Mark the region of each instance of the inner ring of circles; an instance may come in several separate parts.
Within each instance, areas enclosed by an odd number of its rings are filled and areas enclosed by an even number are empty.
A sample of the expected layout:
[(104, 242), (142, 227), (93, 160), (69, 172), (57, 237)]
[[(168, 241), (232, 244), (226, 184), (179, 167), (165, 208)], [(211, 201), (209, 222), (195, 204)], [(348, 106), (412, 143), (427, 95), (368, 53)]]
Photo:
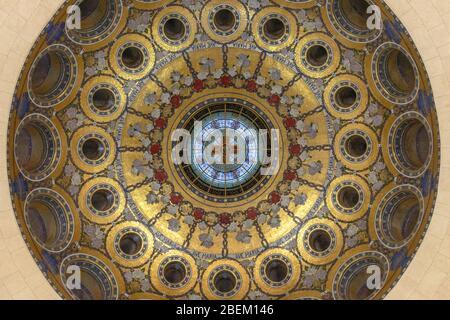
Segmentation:
[[(315, 257), (325, 257), (334, 251), (337, 245), (336, 234), (332, 228), (326, 224), (314, 224), (309, 227), (305, 232), (302, 240), (305, 248), (309, 254)], [(330, 243), (327, 249), (323, 251), (319, 252), (312, 248), (310, 244), (310, 235), (315, 231), (323, 231), (327, 233), (330, 237)]]
[[(332, 199), (333, 206), (342, 213), (347, 214), (351, 214), (359, 211), (362, 207), (364, 203), (365, 199), (364, 191), (361, 186), (357, 183), (353, 181), (344, 181), (336, 186), (331, 195)], [(347, 208), (343, 206), (339, 200), (339, 192), (347, 187), (352, 187), (358, 194), (358, 201), (355, 206), (351, 208)]]
[[(158, 28), (159, 35), (160, 35), (162, 40), (166, 43), (174, 46), (178, 46), (185, 42), (189, 39), (191, 32), (191, 27), (189, 21), (183, 15), (176, 13), (171, 13), (163, 17)], [(164, 29), (166, 23), (172, 19), (176, 19), (182, 22), (184, 26), (185, 31), (183, 35), (180, 39), (176, 40), (171, 39), (165, 34)]]
[[(219, 297), (224, 298), (232, 297), (238, 293), (242, 289), (243, 280), (238, 270), (230, 265), (223, 265), (215, 268), (211, 271), (208, 277), (208, 285), (213, 294)], [(235, 281), (235, 285), (233, 289), (225, 293), (218, 290), (215, 286), (215, 279), (218, 274), (223, 271), (231, 273)]]
[[(260, 266), (260, 275), (264, 282), (270, 286), (275, 288), (277, 287), (281, 287), (287, 284), (292, 278), (293, 272), (293, 268), (292, 263), (289, 258), (281, 254), (273, 254), (263, 259)], [(268, 266), (270, 262), (276, 260), (278, 260), (284, 263), (286, 267), (286, 275), (282, 281), (278, 282), (273, 281), (267, 276), (267, 272), (266, 271)]]
[[(332, 89), (330, 93), (330, 101), (333, 108), (337, 111), (341, 113), (350, 113), (357, 109), (360, 106), (362, 97), (361, 91), (359, 87), (354, 83), (350, 81), (342, 81), (335, 85)], [(337, 94), (339, 90), (348, 87), (352, 89), (353, 89), (356, 94), (355, 102), (350, 106), (346, 107), (341, 106), (338, 102), (337, 99)]]
[[(101, 135), (97, 133), (93, 133), (84, 136), (80, 139), (77, 146), (78, 146), (78, 154), (81, 160), (85, 163), (92, 166), (98, 165), (102, 163), (107, 159), (109, 158), (110, 154), (110, 148), (108, 140), (102, 135)], [(96, 160), (92, 160), (85, 156), (85, 155), (83, 151), (83, 146), (86, 141), (91, 140), (91, 139), (98, 140), (102, 145), (103, 146), (103, 150), (102, 154), (100, 158)]]
[[(162, 261), (158, 267), (158, 277), (162, 284), (171, 289), (178, 289), (182, 288), (188, 284), (192, 277), (192, 269), (188, 260), (181, 256), (171, 256), (166, 258)], [(174, 263), (180, 263), (183, 265), (185, 274), (183, 279), (180, 282), (174, 283), (169, 282), (166, 278), (165, 273), (165, 269), (169, 264)]]
[[(258, 26), (258, 32), (262, 40), (266, 43), (270, 45), (279, 45), (284, 43), (289, 39), (291, 31), (291, 28), (289, 23), (287, 19), (283, 15), (276, 13), (272, 13), (263, 17), (260, 22)], [(285, 31), (284, 29), (284, 34), (278, 39), (274, 40), (267, 37), (264, 30), (265, 24), (272, 19), (279, 19), (284, 25)]]
[[(109, 184), (105, 183), (106, 184), (99, 184), (95, 185), (91, 188), (89, 190), (86, 195), (86, 205), (89, 210), (94, 214), (101, 217), (106, 217), (111, 215), (119, 209), (120, 205), (120, 196), (118, 190)], [(98, 191), (103, 191), (101, 190), (105, 190), (110, 192), (113, 198), (112, 202), (112, 206), (106, 211), (101, 211), (96, 209), (92, 204), (92, 199), (94, 194)]]
[[(332, 48), (327, 42), (320, 39), (315, 39), (317, 40), (312, 40), (308, 42), (302, 47), (301, 54), (301, 62), (303, 66), (307, 69), (312, 72), (320, 72), (325, 70), (329, 68), (333, 61), (333, 50)], [(325, 63), (323, 65), (319, 66), (315, 66), (308, 62), (308, 51), (315, 46), (320, 46), (324, 48), (327, 52), (327, 59)]]
[[(147, 251), (149, 246), (148, 239), (145, 232), (138, 228), (134, 227), (127, 227), (122, 229), (118, 232), (114, 238), (114, 248), (116, 253), (121, 257), (127, 260), (134, 260), (138, 259), (144, 255)], [(129, 255), (122, 251), (120, 247), (120, 242), (123, 236), (131, 233), (138, 235), (142, 241), (142, 245), (140, 249), (137, 253), (133, 255)]]
[[(373, 143), (370, 137), (365, 131), (357, 129), (349, 131), (344, 135), (339, 143), (339, 147), (342, 155), (347, 161), (354, 163), (359, 163), (365, 161), (369, 157), (373, 150)], [(354, 136), (358, 136), (364, 139), (367, 147), (364, 153), (360, 157), (355, 157), (349, 154), (347, 150), (346, 145), (349, 139)]]
[[(148, 50), (142, 43), (138, 42), (131, 41), (122, 45), (117, 51), (116, 56), (116, 60), (120, 68), (126, 72), (132, 74), (138, 74), (142, 72), (146, 69), (149, 64), (150, 59), (150, 55)], [(143, 60), (137, 68), (130, 68), (125, 65), (122, 58), (124, 52), (130, 48), (137, 48), (140, 52), (142, 54)]]
[[(102, 83), (95, 85), (89, 92), (88, 99), (89, 103), (89, 107), (91, 111), (100, 116), (108, 116), (115, 113), (119, 108), (121, 104), (121, 96), (119, 90), (114, 86), (108, 83)], [(94, 96), (97, 91), (102, 90), (102, 89), (107, 90), (113, 94), (114, 96), (114, 103), (111, 107), (106, 110), (102, 110), (96, 107), (94, 103)]]
[[(239, 29), (241, 22), (241, 20), (239, 12), (232, 6), (226, 4), (222, 4), (217, 6), (212, 10), (211, 11), (208, 16), (208, 22), (209, 26), (213, 32), (220, 36), (229, 36), (233, 34)], [(228, 10), (234, 15), (235, 21), (233, 27), (228, 30), (222, 30), (216, 26), (215, 21), (214, 23), (215, 15), (222, 10)]]

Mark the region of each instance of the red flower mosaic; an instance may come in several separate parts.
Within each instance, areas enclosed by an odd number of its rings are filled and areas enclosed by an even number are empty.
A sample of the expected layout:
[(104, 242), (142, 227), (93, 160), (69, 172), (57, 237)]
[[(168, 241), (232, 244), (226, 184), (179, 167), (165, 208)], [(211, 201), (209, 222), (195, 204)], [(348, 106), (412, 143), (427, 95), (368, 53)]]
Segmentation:
[(163, 170), (158, 170), (156, 171), (154, 176), (157, 181), (161, 183), (165, 183), (163, 182), (167, 181), (168, 177), (167, 173)]

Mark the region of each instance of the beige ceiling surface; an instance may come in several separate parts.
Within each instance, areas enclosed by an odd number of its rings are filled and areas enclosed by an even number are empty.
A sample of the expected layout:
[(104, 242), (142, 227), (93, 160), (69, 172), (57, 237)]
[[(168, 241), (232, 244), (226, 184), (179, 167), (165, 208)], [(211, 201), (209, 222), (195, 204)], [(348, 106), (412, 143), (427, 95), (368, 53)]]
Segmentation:
[[(408, 270), (388, 297), (390, 299), (450, 299), (450, 0), (386, 0), (408, 29), (421, 53), (430, 76), (434, 92), (440, 123), (442, 151), (442, 164), (438, 197), (435, 211), (430, 228), (422, 245)], [(25, 58), (35, 39), (63, 0), (0, 0), (0, 299), (58, 299), (58, 296), (44, 278), (31, 256), (21, 236), (11, 207), (6, 169), (6, 133), (9, 110), (15, 85)]]

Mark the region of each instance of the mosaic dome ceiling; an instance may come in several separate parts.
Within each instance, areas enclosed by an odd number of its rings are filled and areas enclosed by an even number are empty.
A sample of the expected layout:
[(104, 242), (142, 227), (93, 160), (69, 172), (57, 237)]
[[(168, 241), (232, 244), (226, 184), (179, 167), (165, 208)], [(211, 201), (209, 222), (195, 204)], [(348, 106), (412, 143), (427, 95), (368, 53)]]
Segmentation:
[[(439, 131), (431, 86), (422, 61), (405, 28), (383, 2), (372, 0), (230, 0), (226, 1), (74, 0), (66, 2), (44, 29), (27, 58), (15, 91), (9, 122), (8, 141), (8, 169), (12, 200), (23, 237), (44, 275), (64, 299), (381, 299), (387, 294), (410, 263), (426, 231), (434, 206), (439, 174)], [(274, 162), (264, 162), (260, 156), (261, 140), (246, 141), (235, 147), (246, 152), (244, 161), (238, 164), (176, 163), (174, 150), (184, 138), (176, 134), (198, 132), (201, 137), (209, 137), (215, 129), (224, 132), (231, 128), (240, 133), (268, 132), (264, 153)], [(377, 5), (381, 10), (381, 28), (368, 28), (368, 6)], [(208, 146), (194, 138), (188, 145), (190, 158), (194, 158)], [(368, 287), (369, 270), (378, 269), (380, 286)], [(80, 12), (80, 28), (65, 22), (71, 13)], [(81, 286), (72, 286), (73, 268), (80, 271)], [(224, 148), (217, 155), (225, 158), (237, 151), (228, 149), (224, 139)]]

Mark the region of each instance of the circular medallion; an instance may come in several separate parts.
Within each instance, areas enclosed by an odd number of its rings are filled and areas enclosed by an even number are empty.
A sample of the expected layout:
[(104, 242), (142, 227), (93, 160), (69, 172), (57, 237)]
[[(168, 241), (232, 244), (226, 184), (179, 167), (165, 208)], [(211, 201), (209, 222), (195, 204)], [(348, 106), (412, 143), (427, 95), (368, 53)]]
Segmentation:
[(286, 294), (296, 286), (300, 277), (301, 269), (301, 265), (296, 256), (292, 252), (282, 249), (271, 249), (265, 251), (259, 255), (255, 263), (254, 272), (255, 281), (260, 288), (265, 292), (282, 295), (282, 294)]
[(366, 84), (359, 78), (351, 75), (340, 75), (342, 76), (335, 77), (329, 82), (324, 92), (324, 101), (330, 113), (337, 118), (348, 120), (354, 119), (361, 115), (366, 110), (369, 98)]
[(108, 76), (92, 77), (85, 85), (81, 94), (80, 101), (81, 99), (81, 106), (85, 114), (94, 121), (102, 123), (106, 123), (117, 119), (123, 112), (127, 103), (127, 98), (120, 82), (113, 78)]
[(175, 52), (185, 49), (193, 43), (197, 32), (197, 23), (196, 19), (189, 10), (180, 6), (169, 6), (158, 12), (153, 21), (152, 29), (153, 37), (157, 45), (168, 51)]
[(313, 264), (322, 265), (327, 264), (335, 260), (340, 254), (344, 244), (343, 241), (343, 235), (339, 226), (330, 220), (324, 219), (313, 219), (303, 226), (301, 231), (299, 232), (297, 240), (298, 249), (302, 257), (304, 257), (306, 261)]
[(227, 3), (223, 3), (223, 1), (217, 0), (212, 0), (207, 3), (202, 10), (201, 21), (203, 27), (208, 36), (212, 39), (220, 43), (228, 43), (236, 40), (240, 38), (247, 27), (248, 21), (248, 14), (246, 8), (238, 1), (230, 1)]
[(266, 8), (260, 11), (253, 17), (252, 28), (256, 43), (264, 50), (271, 52), (277, 52), (292, 45), (292, 44), (297, 36), (298, 31), (298, 27), (296, 23), (295, 18), (289, 11), (276, 7), (271, 8)]
[(93, 127), (85, 127), (80, 129), (73, 135), (71, 143), (72, 156), (73, 160), (78, 167), (92, 173), (97, 173), (106, 169), (114, 160), (116, 149), (115, 143), (111, 136), (103, 129), (91, 126)]
[[(410, 111), (405, 113), (394, 119), (394, 117), (388, 120), (385, 130), (389, 130), (389, 132), (385, 132), (386, 141), (389, 148), (386, 148), (383, 153), (388, 156), (396, 171), (409, 178), (415, 178), (423, 175), (428, 168), (432, 159), (433, 147), (433, 135), (432, 130), (426, 118), (414, 111)], [(419, 140), (420, 143), (414, 142)]]
[(338, 220), (349, 222), (358, 220), (361, 218), (367, 213), (371, 200), (371, 192), (365, 180), (355, 175), (345, 175), (332, 181), (329, 187), (327, 195), (327, 204), (330, 211)]
[(78, 217), (73, 214), (73, 205), (69, 204), (65, 198), (66, 194), (55, 191), (51, 189), (40, 188), (32, 191), (27, 197), (24, 208), (26, 225), (31, 235), (36, 242), (47, 251), (56, 253), (64, 251), (72, 242), (74, 238), (78, 239), (79, 223)]
[(397, 249), (406, 245), (417, 233), (423, 223), (424, 207), (424, 200), (421, 191), (416, 187), (412, 185), (402, 185), (394, 188), (390, 185), (386, 187), (387, 192), (384, 197), (378, 196), (375, 200), (371, 214), (374, 218), (374, 222), (370, 229), (371, 231), (376, 233), (376, 238), (385, 246), (391, 249)]
[(57, 128), (61, 128), (59, 123), (56, 119), (52, 121), (43, 115), (37, 114), (31, 114), (24, 118), (19, 125), (15, 134), (14, 147), (14, 153), (17, 165), (22, 174), (28, 179), (32, 181), (40, 181), (44, 180), (53, 174), (60, 166), (63, 157), (62, 150), (66, 145), (65, 137), (62, 132)]
[(31, 101), (38, 106), (44, 108), (54, 107), (65, 102), (67, 100), (73, 99), (76, 93), (74, 89), (81, 85), (83, 69), (83, 62), (77, 58), (70, 48), (61, 44), (54, 44), (44, 49), (36, 58), (30, 69), (27, 83), (28, 87), (28, 93)]
[(106, 239), (106, 247), (109, 254), (113, 259), (123, 266), (130, 268), (137, 267), (147, 262), (152, 254), (153, 250), (153, 236), (145, 226), (137, 222), (125, 222), (115, 226), (110, 230)]
[(147, 76), (154, 66), (155, 62), (155, 54), (152, 43), (146, 37), (136, 34), (129, 34), (117, 39), (111, 49), (109, 55), (111, 66), (112, 68), (119, 77), (129, 80), (136, 80)]
[[(339, 300), (360, 300), (371, 299), (378, 295), (380, 291), (378, 288), (386, 282), (389, 272), (389, 261), (385, 255), (376, 251), (364, 251), (350, 256), (344, 261), (340, 261), (342, 264), (336, 264), (330, 273), (329, 282), (332, 282), (333, 294), (334, 299)], [(380, 275), (380, 285), (368, 285), (371, 281), (370, 276), (375, 272)], [(334, 275), (334, 278), (330, 277)]]
[(352, 0), (326, 0), (326, 3), (322, 10), (322, 14), (325, 24), (330, 28), (337, 31), (336, 37), (346, 45), (359, 47), (365, 44), (370, 43), (378, 39), (383, 34), (383, 18), (375, 1), (371, 0), (356, 1)]
[(304, 36), (298, 43), (295, 52), (295, 57), (297, 65), (301, 72), (310, 77), (317, 78), (321, 78), (329, 76), (338, 68), (340, 60), (340, 49), (334, 40), (325, 34), (319, 33), (314, 33)]
[(378, 137), (370, 128), (363, 124), (349, 124), (338, 132), (335, 138), (336, 144), (335, 148), (336, 156), (339, 160), (349, 168), (355, 170), (363, 170), (372, 164), (377, 160), (379, 149)]
[(126, 203), (125, 195), (122, 188), (119, 183), (111, 179), (103, 178), (95, 178), (83, 184), (78, 199), (78, 204), (81, 211), (86, 218), (91, 221), (100, 224), (107, 224), (117, 220), (124, 210)]
[(202, 290), (208, 299), (231, 299), (238, 300), (243, 298), (247, 293), (249, 289), (249, 283), (250, 279), (246, 270), (237, 262), (233, 260), (219, 260), (212, 263), (204, 272), (202, 280)]
[(182, 296), (194, 288), (198, 279), (198, 269), (194, 259), (187, 254), (176, 250), (173, 250), (157, 256), (154, 260), (151, 267), (151, 275), (152, 283), (158, 291), (169, 296)]
[(93, 0), (78, 0), (67, 10), (72, 14), (79, 15), (81, 19), (79, 25), (72, 19), (66, 24), (65, 29), (67, 35), (74, 43), (85, 46), (88, 49), (93, 49), (104, 45), (119, 29), (123, 28), (126, 21), (127, 10), (122, 0), (107, 0), (103, 1)]
[[(73, 254), (68, 256), (61, 262), (60, 269), (60, 275), (61, 279), (65, 285), (67, 290), (74, 299), (79, 300), (115, 300), (119, 299), (120, 291), (124, 286), (123, 281), (120, 277), (120, 272), (107, 262), (105, 257), (95, 251), (88, 249), (84, 249), (79, 253)], [(73, 285), (73, 280), (69, 277), (75, 272), (79, 272), (81, 282), (81, 286)]]

